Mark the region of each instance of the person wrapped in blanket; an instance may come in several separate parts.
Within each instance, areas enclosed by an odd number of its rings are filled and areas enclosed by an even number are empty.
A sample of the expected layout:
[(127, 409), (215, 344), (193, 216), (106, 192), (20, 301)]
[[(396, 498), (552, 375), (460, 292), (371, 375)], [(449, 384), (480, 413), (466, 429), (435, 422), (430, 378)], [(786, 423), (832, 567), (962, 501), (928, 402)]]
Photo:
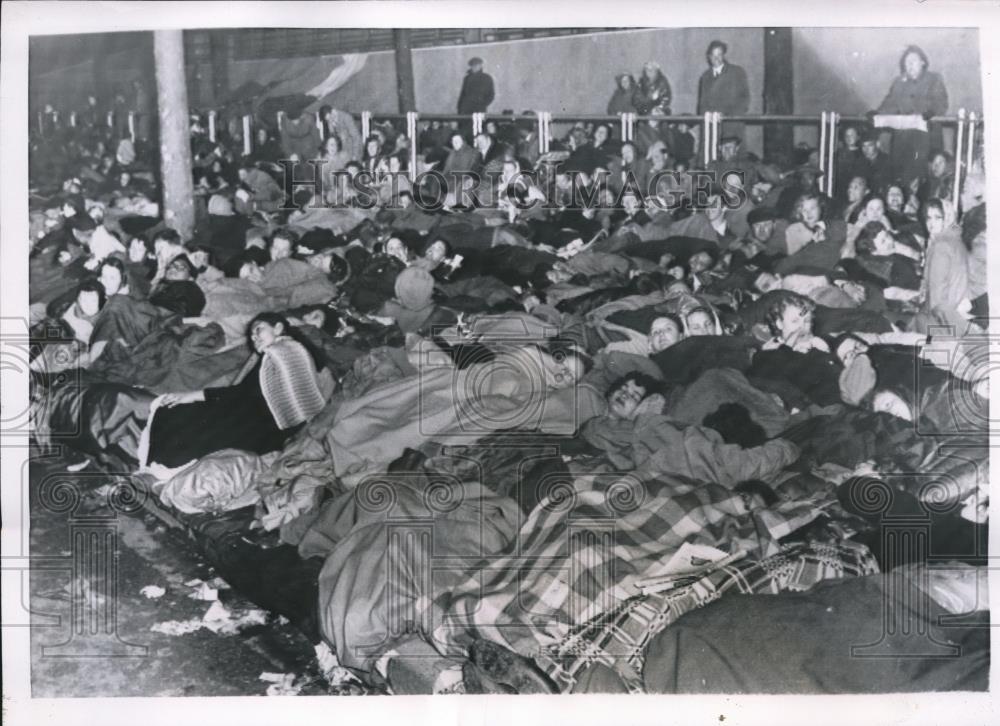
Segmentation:
[(641, 373), (630, 373), (612, 385), (607, 395), (608, 412), (587, 422), (581, 433), (589, 444), (604, 452), (613, 465), (644, 480), (668, 474), (734, 487), (741, 482), (752, 480), (767, 480), (795, 461), (800, 453), (796, 445), (783, 439), (775, 439), (751, 448), (727, 443), (717, 431), (702, 425), (680, 426), (663, 412), (665, 401), (655, 380)]
[(322, 354), (292, 327), (284, 317), (275, 313), (260, 313), (248, 325), (248, 336), (255, 355), (249, 359), (235, 385), (221, 388), (209, 388), (199, 391), (165, 394), (154, 402), (144, 438), (143, 466), (155, 475), (184, 466), (208, 454), (225, 449), (236, 449), (262, 454), (282, 449), (288, 438), (325, 406), (317, 373), (325, 367)]

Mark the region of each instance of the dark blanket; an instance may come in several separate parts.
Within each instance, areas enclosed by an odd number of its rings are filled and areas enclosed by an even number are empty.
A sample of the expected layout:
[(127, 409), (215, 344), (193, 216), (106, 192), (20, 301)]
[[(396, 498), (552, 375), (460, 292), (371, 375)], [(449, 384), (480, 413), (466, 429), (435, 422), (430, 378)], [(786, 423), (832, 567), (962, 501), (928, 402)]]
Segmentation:
[(729, 597), (688, 614), (655, 637), (648, 646), (642, 678), (649, 693), (877, 693), (961, 690), (983, 691), (987, 689), (989, 666), (989, 614), (983, 613), (962, 617), (962, 624), (944, 624), (938, 619), (949, 614), (913, 585), (913, 579), (899, 571), (841, 581), (822, 582), (806, 592)]
[(650, 357), (662, 370), (664, 381), (669, 384), (684, 385), (692, 383), (705, 371), (712, 368), (731, 368), (745, 373), (751, 368), (751, 357), (760, 344), (755, 339), (747, 337), (713, 336), (698, 336), (685, 339)]
[(840, 403), (839, 375), (842, 367), (832, 355), (816, 349), (803, 354), (786, 346), (782, 346), (776, 349), (757, 352), (747, 373), (748, 378), (757, 388), (778, 393), (789, 407), (805, 408), (810, 402), (823, 407)]

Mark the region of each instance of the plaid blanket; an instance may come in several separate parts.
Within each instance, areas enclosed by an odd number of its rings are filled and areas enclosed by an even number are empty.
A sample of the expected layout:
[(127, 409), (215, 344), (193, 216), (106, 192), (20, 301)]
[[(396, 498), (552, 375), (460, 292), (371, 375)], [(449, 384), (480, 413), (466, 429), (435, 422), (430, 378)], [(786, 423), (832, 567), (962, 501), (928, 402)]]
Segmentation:
[(747, 511), (741, 496), (721, 486), (675, 479), (644, 483), (619, 475), (600, 475), (541, 481), (537, 486), (550, 489), (522, 526), (512, 549), (465, 572), (455, 588), (433, 594), (439, 619), (433, 626), (432, 640), (443, 653), (461, 653), (473, 637), (493, 640), (523, 655), (532, 657), (542, 648), (559, 645), (575, 628), (607, 613), (639, 594), (637, 581), (663, 574), (667, 560), (684, 542), (703, 544), (756, 559), (779, 554), (778, 538), (815, 518), (821, 510), (817, 500), (790, 504), (769, 511), (766, 520)]
[(614, 669), (631, 693), (643, 693), (642, 673), (647, 645), (651, 638), (689, 611), (699, 608), (729, 593), (748, 594), (776, 594), (783, 591), (804, 591), (823, 580), (862, 576), (877, 573), (879, 568), (866, 546), (846, 541), (839, 544), (802, 543), (786, 546), (777, 554), (757, 562), (742, 562), (718, 568), (689, 585), (664, 592), (634, 597), (569, 632), (559, 643), (547, 647), (535, 655), (535, 661), (565, 693), (572, 690), (585, 670), (593, 664), (602, 664)]

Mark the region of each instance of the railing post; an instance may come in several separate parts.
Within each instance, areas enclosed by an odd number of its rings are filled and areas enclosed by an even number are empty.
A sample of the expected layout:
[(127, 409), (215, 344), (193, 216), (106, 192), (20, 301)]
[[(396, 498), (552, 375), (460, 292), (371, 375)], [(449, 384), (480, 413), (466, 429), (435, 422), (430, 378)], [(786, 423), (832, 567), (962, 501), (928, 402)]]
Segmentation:
[(551, 112), (547, 111), (545, 113), (545, 150), (547, 154), (550, 150), (551, 138), (551, 120), (552, 116)]
[(364, 141), (366, 142), (371, 132), (371, 111), (361, 111), (361, 130)]
[(714, 163), (718, 158), (718, 149), (720, 137), (721, 119), (722, 113), (717, 111), (713, 113), (712, 121), (713, 133), (711, 149), (711, 158)]
[(977, 115), (974, 111), (969, 113), (968, 130), (965, 141), (967, 149), (966, 164), (966, 174), (970, 173), (973, 166), (975, 141), (976, 135), (976, 123)]
[(710, 124), (711, 126), (710, 116), (710, 112), (706, 111), (703, 117), (701, 140), (702, 146), (703, 165), (707, 168), (710, 163), (710, 154), (709, 150), (711, 133)]
[(956, 131), (955, 167), (954, 176), (953, 196), (952, 203), (957, 214), (960, 203), (961, 178), (962, 174), (964, 149), (964, 136), (966, 112), (964, 108), (958, 109), (958, 121)]
[(536, 111), (538, 142), (539, 155), (546, 153), (544, 137), (545, 139), (545, 132), (544, 111)]
[(278, 111), (276, 117), (277, 125), (279, 132), (283, 130), (284, 122), (284, 118), (285, 116), (284, 111)]
[(106, 121), (108, 129), (114, 127), (114, 111), (112, 110), (107, 112)]
[(410, 111), (406, 113), (407, 129), (407, 134), (409, 137), (409, 154), (408, 175), (411, 181), (416, 180), (417, 168), (418, 145), (417, 141), (418, 113), (414, 111)]
[(827, 166), (827, 195), (833, 197), (834, 193), (835, 171), (835, 161), (837, 132), (839, 117), (838, 112), (830, 112), (830, 129), (828, 135), (829, 152)]
[(70, 116), (69, 118), (71, 127), (75, 128), (77, 124), (76, 122), (77, 120), (77, 115), (75, 111), (71, 112), (70, 111)]
[(253, 143), (251, 124), (251, 115), (247, 114), (243, 116), (243, 150), (244, 156), (248, 156), (252, 153)]
[(216, 111), (211, 110), (208, 115), (209, 138), (211, 142), (216, 143)]
[(136, 140), (135, 123), (135, 111), (129, 111), (128, 113), (127, 120), (129, 135), (132, 142), (134, 144)]
[(322, 119), (318, 110), (315, 115), (316, 119), (316, 124), (319, 134), (321, 141), (325, 141), (326, 137), (326, 129)]
[(819, 163), (820, 171), (823, 172), (820, 179), (820, 191), (826, 193), (826, 175), (826, 156), (827, 134), (827, 122), (828, 112), (824, 110), (821, 114), (821, 119), (820, 138), (818, 146), (819, 156)]

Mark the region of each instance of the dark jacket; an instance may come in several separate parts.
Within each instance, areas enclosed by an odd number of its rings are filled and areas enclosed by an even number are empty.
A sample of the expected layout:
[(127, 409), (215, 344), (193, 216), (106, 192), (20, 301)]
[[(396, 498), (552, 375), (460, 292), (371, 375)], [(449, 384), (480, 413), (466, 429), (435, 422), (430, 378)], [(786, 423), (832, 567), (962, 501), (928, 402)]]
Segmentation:
[(619, 86), (615, 90), (607, 106), (606, 111), (608, 115), (615, 115), (623, 113), (634, 113), (636, 110), (632, 100), (633, 99), (634, 87), (627, 89), (623, 89)]
[(281, 143), (283, 151), (289, 156), (296, 153), (301, 161), (314, 159), (319, 156), (320, 136), (314, 117), (308, 114), (294, 120), (286, 119), (281, 132)]
[(714, 76), (713, 70), (709, 68), (701, 76), (698, 87), (698, 94), (697, 113), (702, 114), (707, 111), (716, 111), (726, 114), (734, 115), (747, 113), (750, 101), (750, 95), (746, 72), (741, 66), (725, 63), (718, 77)]
[(490, 75), (482, 71), (478, 72), (469, 71), (464, 78), (457, 107), (458, 114), (470, 114), (478, 112), (485, 112), (494, 99), (495, 95), (493, 79)]
[(669, 115), (671, 111), (672, 91), (668, 79), (660, 72), (651, 83), (644, 74), (639, 81), (632, 96), (632, 103), (639, 115), (647, 115), (656, 107), (662, 108), (665, 114)]
[(879, 114), (918, 114), (926, 118), (946, 114), (948, 107), (948, 94), (940, 75), (933, 72), (926, 72), (914, 80), (901, 76), (895, 79), (887, 95), (877, 110)]

